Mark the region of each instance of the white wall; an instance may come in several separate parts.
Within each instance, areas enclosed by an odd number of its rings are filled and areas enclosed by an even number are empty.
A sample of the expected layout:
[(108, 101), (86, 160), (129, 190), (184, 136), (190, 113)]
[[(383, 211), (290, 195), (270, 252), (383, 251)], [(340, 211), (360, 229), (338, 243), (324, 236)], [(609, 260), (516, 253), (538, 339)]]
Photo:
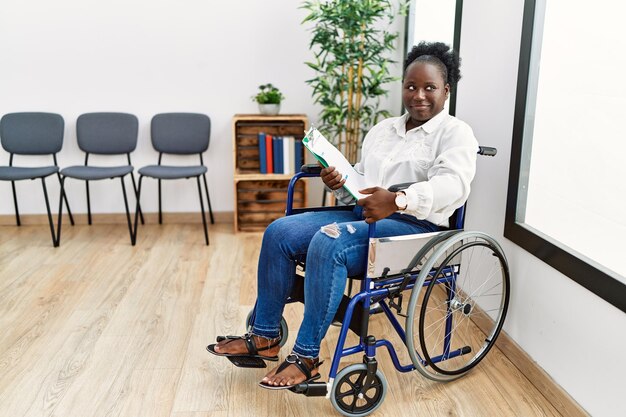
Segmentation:
[(626, 315), (503, 237), (503, 233), (516, 87), (523, 8), (523, 0), (514, 0), (503, 2), (492, 0), (464, 1), (461, 48), (463, 80), (459, 84), (457, 108), (457, 116), (472, 125), (481, 144), (498, 147), (498, 156), (494, 158), (481, 158), (469, 203), (467, 228), (486, 231), (502, 242), (510, 263), (512, 278), (512, 298), (505, 329), (521, 347), (590, 413), (595, 416), (626, 416), (626, 406), (623, 398), (626, 363), (623, 352), (626, 345)]
[[(175, 1), (157, 0), (122, 1), (62, 0), (52, 2), (44, 0), (5, 0), (0, 5), (0, 114), (19, 111), (47, 111), (60, 113), (66, 120), (65, 146), (59, 156), (60, 167), (83, 163), (84, 156), (76, 145), (75, 120), (81, 113), (96, 111), (121, 111), (136, 114), (140, 121), (138, 148), (132, 157), (135, 167), (156, 163), (157, 154), (152, 150), (149, 138), (149, 119), (158, 112), (183, 111), (207, 113), (212, 119), (211, 145), (204, 159), (209, 168), (209, 186), (214, 211), (233, 211), (231, 118), (235, 113), (258, 113), (257, 106), (250, 99), (260, 84), (271, 82), (281, 88), (286, 97), (280, 113), (305, 113), (315, 122), (319, 110), (312, 104), (311, 90), (304, 81), (314, 75), (303, 62), (311, 59), (309, 26), (300, 25), (307, 12), (300, 9), (301, 1), (269, 0), (208, 1), (194, 0)], [(198, 211), (197, 186), (191, 181), (164, 182), (164, 211)], [(101, 181), (91, 186), (93, 212), (123, 212), (124, 208), (119, 182)], [(27, 181), (18, 183), (18, 195), (21, 213), (45, 213), (40, 183)], [(84, 183), (68, 179), (66, 183), (73, 212), (86, 212)], [(156, 181), (147, 180), (142, 191), (142, 206), (147, 213), (157, 211)], [(13, 213), (10, 183), (0, 181), (0, 215)], [(399, 112), (399, 90), (389, 95), (387, 108)], [(49, 187), (56, 212), (59, 187), (55, 180), (48, 179)], [(8, 154), (0, 149), (0, 164), (8, 164)], [(404, 17), (396, 21), (396, 29), (403, 30)], [(38, 163), (46, 160), (28, 159)]]

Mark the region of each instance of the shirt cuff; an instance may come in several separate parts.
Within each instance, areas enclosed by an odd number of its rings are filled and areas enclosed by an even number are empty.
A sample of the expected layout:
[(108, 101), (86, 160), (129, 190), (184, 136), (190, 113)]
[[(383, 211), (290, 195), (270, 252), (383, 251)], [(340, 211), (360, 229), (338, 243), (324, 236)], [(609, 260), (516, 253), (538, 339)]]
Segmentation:
[(421, 220), (426, 219), (431, 213), (433, 202), (433, 193), (432, 186), (427, 182), (420, 182), (411, 185), (408, 189), (403, 190), (407, 197), (407, 208), (402, 213), (411, 215)]

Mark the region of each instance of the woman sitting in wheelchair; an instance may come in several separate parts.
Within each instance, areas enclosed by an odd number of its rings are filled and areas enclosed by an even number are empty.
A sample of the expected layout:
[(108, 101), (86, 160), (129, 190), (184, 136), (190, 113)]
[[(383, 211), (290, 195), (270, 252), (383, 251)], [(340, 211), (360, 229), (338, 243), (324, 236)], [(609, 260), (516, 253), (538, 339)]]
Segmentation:
[[(264, 234), (258, 265), (258, 295), (254, 322), (251, 333), (241, 337), (218, 337), (218, 343), (207, 346), (208, 351), (218, 356), (258, 358), (269, 361), (278, 361), (280, 325), (282, 313), (295, 281), (296, 259), (306, 256), (305, 303), (304, 317), (292, 352), (283, 363), (268, 373), (259, 384), (267, 389), (284, 389), (319, 378), (319, 356), (320, 344), (334, 317), (344, 292), (347, 277), (363, 273), (368, 242), (368, 223), (377, 222), (377, 237), (395, 236), (438, 231), (446, 228), (451, 214), (466, 201), (475, 172), (478, 144), (469, 125), (444, 112), (444, 104), (460, 76), (458, 57), (446, 44), (422, 42), (411, 50), (405, 61), (402, 88), (403, 103), (407, 113), (399, 117), (388, 118), (374, 126), (367, 134), (363, 143), (361, 159), (354, 168), (364, 174), (368, 183), (379, 185), (359, 191), (369, 197), (358, 200), (353, 210), (310, 212), (280, 218), (268, 226)], [(349, 203), (354, 200), (343, 188), (342, 175), (331, 166), (321, 170), (321, 178), (342, 202)], [(319, 229), (336, 221), (340, 236), (330, 236)], [(390, 185), (412, 182), (407, 189), (395, 193), (387, 190)]]

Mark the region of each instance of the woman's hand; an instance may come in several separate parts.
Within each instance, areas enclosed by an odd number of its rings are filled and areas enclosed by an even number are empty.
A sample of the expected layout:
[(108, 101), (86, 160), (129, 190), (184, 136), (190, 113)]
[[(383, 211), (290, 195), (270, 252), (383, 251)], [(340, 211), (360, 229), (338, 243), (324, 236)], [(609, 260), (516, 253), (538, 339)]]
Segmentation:
[(321, 178), (325, 185), (332, 190), (336, 190), (342, 187), (345, 183), (345, 179), (342, 180), (342, 175), (332, 166), (328, 166), (330, 167), (323, 168), (320, 173)]
[(365, 217), (365, 221), (369, 224), (387, 217), (397, 211), (397, 207), (395, 203), (396, 194), (381, 187), (371, 187), (359, 191), (360, 193), (369, 195), (370, 196), (358, 200), (357, 204), (363, 207), (363, 216)]

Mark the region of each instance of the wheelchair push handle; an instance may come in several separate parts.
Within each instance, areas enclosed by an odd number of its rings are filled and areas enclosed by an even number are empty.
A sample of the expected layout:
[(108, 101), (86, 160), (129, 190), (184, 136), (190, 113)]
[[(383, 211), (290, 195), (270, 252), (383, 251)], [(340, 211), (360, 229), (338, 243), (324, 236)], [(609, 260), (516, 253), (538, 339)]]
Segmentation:
[(484, 146), (479, 146), (479, 149), (478, 154), (484, 156), (496, 156), (497, 152), (497, 148)]

